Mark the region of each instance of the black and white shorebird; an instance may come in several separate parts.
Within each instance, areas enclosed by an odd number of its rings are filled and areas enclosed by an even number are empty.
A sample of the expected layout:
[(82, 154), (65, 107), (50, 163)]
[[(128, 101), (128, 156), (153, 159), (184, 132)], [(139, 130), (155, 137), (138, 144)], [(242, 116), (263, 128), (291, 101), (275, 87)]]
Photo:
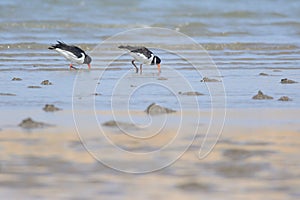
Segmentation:
[(157, 56), (154, 55), (150, 50), (145, 47), (139, 46), (128, 46), (130, 45), (124, 46), (122, 45), (118, 47), (121, 49), (125, 49), (129, 50), (129, 54), (134, 58), (132, 61), (132, 65), (135, 67), (136, 71), (137, 74), (139, 72), (138, 68), (135, 64), (135, 61), (138, 61), (140, 64), (140, 73), (142, 73), (142, 66), (143, 64), (150, 65), (157, 65), (158, 70), (159, 74), (161, 71), (160, 67), (161, 59)]
[(70, 65), (70, 69), (78, 69), (75, 67), (73, 67), (73, 63), (74, 64), (78, 65), (87, 64), (89, 69), (91, 68), (91, 66), (90, 64), (92, 60), (91, 57), (86, 54), (83, 50), (76, 46), (72, 45), (67, 45), (66, 43), (59, 41), (57, 41), (57, 44), (51, 46), (47, 49), (58, 51), (57, 52), (63, 56), (68, 60), (71, 62)]

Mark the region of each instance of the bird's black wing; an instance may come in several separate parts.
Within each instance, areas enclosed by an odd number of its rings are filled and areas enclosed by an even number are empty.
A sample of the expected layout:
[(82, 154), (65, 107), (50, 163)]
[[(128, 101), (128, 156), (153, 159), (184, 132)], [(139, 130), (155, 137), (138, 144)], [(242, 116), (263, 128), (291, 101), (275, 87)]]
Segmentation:
[(139, 53), (143, 54), (148, 58), (150, 58), (151, 57), (153, 53), (148, 49), (146, 47), (138, 46), (128, 46), (130, 45), (125, 46), (121, 45), (120, 47), (119, 45), (119, 48), (124, 49), (126, 49), (130, 51), (135, 53)]
[(126, 49), (130, 51), (134, 50), (140, 47), (131, 46), (127, 45), (127, 46), (120, 45), (122, 46), (117, 47), (121, 49)]
[(131, 52), (138, 53), (140, 53), (144, 55), (149, 59), (153, 54), (150, 50), (145, 47), (141, 47), (137, 48), (133, 50), (131, 50)]
[(84, 51), (78, 47), (76, 46), (72, 46), (68, 45), (63, 42), (57, 41), (58, 43), (48, 48), (50, 49), (54, 49), (58, 48), (66, 51), (72, 52), (75, 56), (79, 58), (82, 57), (82, 52), (85, 56), (86, 55)]

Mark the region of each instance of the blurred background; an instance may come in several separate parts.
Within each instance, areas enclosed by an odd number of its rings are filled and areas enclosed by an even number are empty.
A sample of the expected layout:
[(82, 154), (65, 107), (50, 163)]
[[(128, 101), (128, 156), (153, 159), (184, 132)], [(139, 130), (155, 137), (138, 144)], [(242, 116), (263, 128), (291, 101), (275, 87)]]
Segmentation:
[(95, 44), (107, 37), (131, 28), (155, 26), (156, 27), (163, 27), (177, 30), (194, 38), (200, 43), (207, 43), (214, 42), (229, 43), (236, 42), (249, 43), (253, 42), (258, 43), (299, 43), (299, 2), (296, 0), (266, 0), (262, 1), (256, 0), (246, 2), (235, 0), (230, 1), (222, 0), (200, 1), (195, 0), (187, 1), (170, 1), (172, 0), (160, 1), (150, 0), (146, 1), (130, 0), (125, 2), (120, 0), (87, 1), (81, 0), (70, 1), (66, 0), (47, 0), (43, 1), (33, 0), (24, 2), (20, 0), (2, 0), (0, 4), (1, 45), (15, 43), (48, 43), (53, 40), (60, 39), (72, 43), (80, 43)]

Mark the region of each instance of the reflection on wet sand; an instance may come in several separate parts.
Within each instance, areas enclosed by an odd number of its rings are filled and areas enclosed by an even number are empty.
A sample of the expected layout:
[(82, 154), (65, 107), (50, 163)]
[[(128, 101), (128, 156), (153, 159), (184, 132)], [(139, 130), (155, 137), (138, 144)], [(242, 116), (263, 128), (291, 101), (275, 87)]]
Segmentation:
[[(219, 199), (225, 197), (231, 199), (255, 199), (267, 196), (273, 199), (284, 199), (295, 198), (300, 195), (298, 189), (300, 185), (299, 177), (300, 173), (298, 155), (300, 143), (299, 132), (295, 118), (299, 115), (299, 111), (268, 109), (262, 111), (265, 120), (261, 120), (261, 125), (251, 125), (251, 119), (255, 119), (255, 110), (227, 110), (228, 122), (225, 126), (216, 146), (206, 157), (199, 159), (199, 151), (205, 135), (202, 131), (207, 128), (205, 124), (201, 124), (200, 129), (192, 144), (181, 157), (172, 164), (156, 172), (135, 175), (121, 172), (104, 165), (92, 156), (80, 140), (75, 130), (69, 127), (59, 126), (49, 128), (35, 129), (31, 132), (18, 128), (6, 128), (0, 132), (0, 150), (1, 164), (0, 183), (1, 187), (0, 194), (16, 197), (41, 198), (49, 196), (56, 198), (74, 198), (79, 197), (92, 198), (96, 196), (103, 198), (114, 198), (131, 197), (165, 199), (167, 190), (168, 198), (179, 199), (199, 199), (199, 197), (214, 199)], [(128, 151), (137, 152), (153, 152), (175, 135), (172, 130), (165, 130), (147, 142), (143, 139), (127, 142), (129, 136), (117, 128), (108, 127), (104, 130), (113, 142)], [(101, 145), (101, 141), (96, 141), (94, 133), (100, 130), (86, 130), (85, 134), (89, 135), (90, 140), (94, 140), (94, 148), (105, 153), (110, 147)], [(164, 156), (175, 156), (188, 141), (183, 139), (174, 145), (172, 150)], [(135, 163), (135, 160), (124, 157), (118, 161), (119, 166)], [(289, 122), (285, 124), (270, 126), (273, 122), (287, 117), (289, 115)], [(208, 118), (210, 112), (202, 112), (202, 119)], [(58, 119), (51, 122), (59, 125), (62, 122)], [(108, 115), (108, 111), (97, 113), (103, 116)], [(57, 117), (65, 116), (61, 110)], [(13, 190), (18, 188), (18, 194), (13, 194)], [(140, 129), (128, 129), (132, 133)], [(136, 112), (136, 115), (143, 115), (143, 112)], [(102, 155), (108, 158), (113, 155)], [(190, 131), (187, 126), (185, 132)], [(213, 138), (207, 137), (208, 141)], [(240, 125), (244, 123), (248, 125)]]

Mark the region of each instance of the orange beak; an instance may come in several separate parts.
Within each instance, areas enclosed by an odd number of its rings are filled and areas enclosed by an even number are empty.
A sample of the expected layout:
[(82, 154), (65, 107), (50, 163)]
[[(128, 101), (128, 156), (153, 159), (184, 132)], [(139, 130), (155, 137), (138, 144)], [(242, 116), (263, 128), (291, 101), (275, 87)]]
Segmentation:
[(88, 65), (88, 69), (91, 69), (91, 65), (89, 63)]
[(161, 72), (161, 69), (160, 64), (157, 64), (158, 71)]

